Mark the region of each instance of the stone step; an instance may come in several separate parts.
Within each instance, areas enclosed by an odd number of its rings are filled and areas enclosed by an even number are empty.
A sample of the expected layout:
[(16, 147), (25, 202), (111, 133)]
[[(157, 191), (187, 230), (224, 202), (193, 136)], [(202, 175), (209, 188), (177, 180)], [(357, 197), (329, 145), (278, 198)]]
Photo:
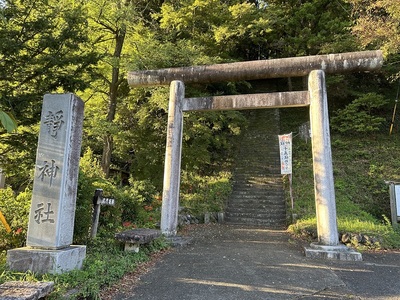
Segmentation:
[(281, 199), (283, 199), (282, 197), (270, 196), (271, 197), (265, 196), (261, 197), (257, 197), (253, 195), (249, 195), (245, 197), (232, 197), (227, 201), (228, 206), (240, 206), (241, 204), (245, 205), (254, 204), (261, 204), (265, 205), (272, 204), (280, 204), (285, 202)]
[(283, 191), (283, 187), (280, 185), (264, 183), (254, 183), (238, 182), (234, 182), (233, 185), (233, 189), (237, 190), (240, 194), (245, 194), (250, 191), (259, 192), (271, 192), (271, 193)]
[(249, 206), (235, 207), (230, 207), (226, 208), (225, 212), (233, 213), (257, 213), (259, 212), (264, 214), (265, 213), (269, 214), (270, 213), (274, 213), (274, 214), (280, 211), (284, 212), (287, 208), (285, 206), (273, 205), (264, 205), (266, 206), (260, 205), (247, 205)]
[[(270, 188), (273, 187), (280, 187), (278, 186), (280, 185), (275, 182), (266, 182), (268, 181), (260, 182), (240, 182), (240, 181), (236, 183), (238, 183), (242, 184), (245, 187), (253, 187), (257, 188), (257, 187), (261, 188), (266, 187)], [(235, 183), (235, 180), (232, 182)], [(281, 187), (282, 189), (282, 184)]]
[(228, 208), (235, 207), (241, 207), (251, 205), (282, 205), (286, 204), (282, 201), (282, 197), (278, 198), (265, 198), (261, 199), (251, 198), (232, 198), (227, 202), (227, 206)]
[(268, 219), (286, 219), (286, 210), (283, 208), (278, 208), (280, 209), (276, 209), (267, 211), (264, 210), (244, 211), (237, 210), (233, 211), (227, 210), (226, 212), (226, 216), (230, 217), (243, 218), (247, 218)]
[(229, 218), (245, 218), (262, 219), (281, 220), (286, 219), (286, 215), (284, 210), (279, 210), (281, 211), (276, 210), (278, 211), (267, 213), (259, 213), (261, 212), (256, 213), (252, 212), (226, 212), (226, 216)]
[(254, 187), (252, 188), (247, 186), (241, 185), (234, 185), (233, 188), (237, 192), (231, 196), (238, 196), (255, 195), (260, 196), (267, 195), (265, 196), (271, 195), (276, 196), (280, 196), (284, 195), (284, 191), (282, 189), (270, 188), (272, 189), (264, 188), (260, 188)]
[(279, 205), (265, 204), (266, 205), (260, 204), (250, 204), (246, 205), (243, 205), (239, 206), (239, 205), (227, 207), (225, 211), (233, 212), (255, 212), (257, 211), (266, 212), (278, 210), (285, 210), (287, 206), (283, 205)]
[(235, 166), (237, 168), (241, 168), (246, 169), (246, 164), (250, 164), (255, 168), (278, 168), (280, 164), (280, 162), (279, 158), (271, 157), (271, 158), (260, 155), (258, 153), (251, 153), (251, 155), (259, 155), (258, 157), (252, 157), (248, 154), (245, 156), (238, 156), (239, 161), (236, 161)]
[[(243, 166), (239, 166), (237, 165), (234, 167), (235, 175), (240, 177), (243, 176), (256, 176), (262, 175), (264, 176), (273, 178), (281, 176), (280, 172), (280, 168), (273, 166), (269, 166), (252, 164), (249, 162), (243, 162)], [(274, 172), (279, 172), (280, 173), (276, 173)], [(273, 172), (275, 173), (270, 173)]]
[[(257, 180), (261, 180), (264, 182), (273, 183), (277, 184), (278, 183), (282, 183), (282, 175), (279, 173), (272, 173), (271, 171), (267, 171), (263, 170), (262, 172), (254, 172), (246, 174), (235, 175), (235, 176), (232, 181), (238, 181), (253, 180), (253, 181)], [(235, 171), (233, 172), (237, 172), (239, 171)]]
[(267, 228), (271, 228), (282, 229), (284, 228), (286, 224), (286, 220), (281, 219), (283, 220), (264, 219), (244, 218), (230, 218), (226, 217), (226, 222), (230, 224), (247, 225), (253, 225), (264, 226)]
[(244, 217), (252, 216), (257, 218), (261, 218), (273, 216), (278, 216), (282, 214), (285, 214), (285, 207), (274, 207), (276, 208), (262, 209), (253, 209), (249, 208), (241, 210), (242, 209), (237, 209), (233, 210), (227, 209), (226, 212), (229, 216)]
[(283, 187), (282, 183), (270, 181), (264, 180), (266, 181), (260, 181), (256, 182), (256, 181), (249, 179), (251, 180), (233, 180), (233, 185), (236, 185), (237, 187), (244, 188), (248, 188), (252, 189), (256, 188), (261, 189), (273, 189), (278, 190), (283, 188)]
[[(229, 201), (226, 209), (240, 209), (248, 207), (258, 207), (265, 208), (286, 207), (286, 203), (270, 200), (254, 200), (256, 201), (248, 200), (245, 200), (241, 201)], [(280, 200), (282, 199), (277, 199)]]
[(228, 199), (233, 201), (228, 201), (228, 203), (245, 202), (258, 202), (267, 201), (265, 202), (274, 201), (283, 202), (283, 194), (278, 194), (274, 195), (272, 194), (268, 195), (264, 194), (246, 194), (242, 195), (233, 195)]
[(247, 223), (252, 224), (256, 223), (273, 224), (278, 224), (279, 226), (287, 224), (286, 223), (286, 219), (284, 218), (276, 218), (268, 217), (258, 218), (253, 216), (245, 217), (229, 216), (225, 216), (225, 222), (228, 223)]

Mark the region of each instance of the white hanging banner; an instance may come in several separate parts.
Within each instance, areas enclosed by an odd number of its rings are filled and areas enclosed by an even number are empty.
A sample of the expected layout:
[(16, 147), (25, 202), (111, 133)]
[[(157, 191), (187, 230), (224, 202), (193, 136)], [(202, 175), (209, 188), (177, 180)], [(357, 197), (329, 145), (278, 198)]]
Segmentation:
[(292, 133), (288, 133), (290, 134), (279, 135), (279, 144), (280, 152), (281, 170), (281, 174), (292, 174)]

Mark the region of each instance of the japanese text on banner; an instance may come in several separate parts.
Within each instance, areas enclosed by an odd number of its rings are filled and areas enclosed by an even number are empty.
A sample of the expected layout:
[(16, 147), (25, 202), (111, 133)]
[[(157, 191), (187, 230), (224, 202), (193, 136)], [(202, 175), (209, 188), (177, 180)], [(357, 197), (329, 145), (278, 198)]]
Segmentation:
[(288, 133), (290, 134), (279, 135), (279, 144), (280, 152), (281, 170), (281, 174), (292, 174), (292, 133)]

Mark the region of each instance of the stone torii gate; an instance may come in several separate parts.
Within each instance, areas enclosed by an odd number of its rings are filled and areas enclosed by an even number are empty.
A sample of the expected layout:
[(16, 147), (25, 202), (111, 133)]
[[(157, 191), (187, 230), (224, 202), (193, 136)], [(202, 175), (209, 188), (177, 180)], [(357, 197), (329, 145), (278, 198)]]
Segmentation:
[[(329, 125), (327, 96), (325, 82), (325, 73), (342, 73), (366, 71), (373, 71), (379, 69), (383, 63), (382, 54), (380, 50), (312, 56), (241, 62), (211, 65), (128, 72), (128, 82), (131, 87), (163, 85), (170, 85), (170, 94), (165, 162), (161, 228), (162, 233), (168, 236), (176, 236), (179, 199), (180, 175), (183, 117), (183, 112), (213, 110), (234, 110), (293, 107), (309, 106), (311, 131), (315, 197), (318, 235), (318, 243), (311, 244), (310, 248), (306, 248), (306, 255), (312, 257), (335, 258), (345, 260), (361, 260), (361, 254), (350, 250), (339, 243), (336, 215), (336, 209)], [(226, 81), (233, 81), (304, 76), (308, 75), (308, 91), (303, 91), (223, 96), (195, 98), (185, 98), (185, 88), (184, 83), (208, 83)]]

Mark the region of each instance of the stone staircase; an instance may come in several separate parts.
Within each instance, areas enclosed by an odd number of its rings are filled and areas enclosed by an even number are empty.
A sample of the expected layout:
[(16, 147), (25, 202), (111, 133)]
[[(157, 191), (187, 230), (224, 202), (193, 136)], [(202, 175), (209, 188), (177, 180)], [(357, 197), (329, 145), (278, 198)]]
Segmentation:
[(242, 224), (262, 226), (268, 228), (284, 228), (286, 224), (286, 207), (282, 179), (280, 172), (280, 164), (278, 138), (279, 128), (279, 113), (277, 109), (263, 109), (259, 110), (249, 111), (249, 127), (241, 134), (239, 146), (235, 159), (233, 191), (228, 201), (225, 213), (225, 222), (232, 224)]

